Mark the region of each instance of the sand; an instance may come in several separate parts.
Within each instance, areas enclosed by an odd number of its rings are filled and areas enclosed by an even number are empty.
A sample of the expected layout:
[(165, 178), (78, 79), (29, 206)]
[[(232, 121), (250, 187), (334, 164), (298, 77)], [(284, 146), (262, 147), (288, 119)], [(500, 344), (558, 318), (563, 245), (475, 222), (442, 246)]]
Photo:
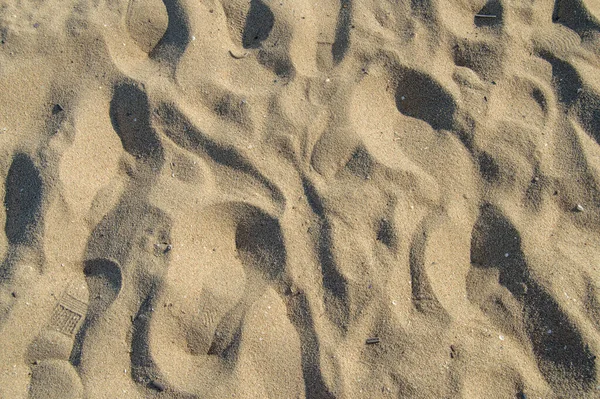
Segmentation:
[(4, 203), (0, 224), (0, 398), (20, 398), (595, 398), (600, 397), (600, 92), (600, 2), (596, 0), (319, 0), (2, 0), (0, 4), (0, 190)]

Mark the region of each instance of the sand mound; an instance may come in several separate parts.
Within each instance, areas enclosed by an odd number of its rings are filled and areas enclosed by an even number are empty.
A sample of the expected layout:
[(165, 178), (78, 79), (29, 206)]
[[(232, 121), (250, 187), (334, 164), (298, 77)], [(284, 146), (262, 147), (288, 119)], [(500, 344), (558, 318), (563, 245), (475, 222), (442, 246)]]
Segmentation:
[(4, 211), (0, 213), (0, 398), (229, 398), (592, 398), (600, 396), (597, 355), (600, 349), (600, 5), (594, 0), (521, 1), (479, 0), (430, 1), (120, 0), (5, 0), (0, 7), (0, 165)]

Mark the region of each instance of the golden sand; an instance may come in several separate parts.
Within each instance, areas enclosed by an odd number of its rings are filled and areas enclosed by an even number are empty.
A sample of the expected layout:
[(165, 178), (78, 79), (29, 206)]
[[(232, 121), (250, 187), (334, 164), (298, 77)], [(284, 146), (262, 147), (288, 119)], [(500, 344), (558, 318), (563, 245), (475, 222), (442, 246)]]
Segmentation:
[(0, 398), (316, 398), (600, 398), (598, 360), (600, 345), (600, 9), (599, 0), (332, 0), (5, 0), (0, 2), (0, 187), (5, 211), (0, 213)]

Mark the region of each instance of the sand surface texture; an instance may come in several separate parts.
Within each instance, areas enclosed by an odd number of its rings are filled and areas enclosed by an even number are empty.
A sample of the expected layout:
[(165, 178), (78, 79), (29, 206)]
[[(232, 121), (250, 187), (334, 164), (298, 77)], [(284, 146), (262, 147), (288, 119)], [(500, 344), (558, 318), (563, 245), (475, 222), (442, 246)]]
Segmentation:
[(600, 37), (599, 0), (199, 0), (1, 0), (0, 9), (0, 196), (4, 199), (0, 220), (0, 398), (143, 398), (600, 398)]

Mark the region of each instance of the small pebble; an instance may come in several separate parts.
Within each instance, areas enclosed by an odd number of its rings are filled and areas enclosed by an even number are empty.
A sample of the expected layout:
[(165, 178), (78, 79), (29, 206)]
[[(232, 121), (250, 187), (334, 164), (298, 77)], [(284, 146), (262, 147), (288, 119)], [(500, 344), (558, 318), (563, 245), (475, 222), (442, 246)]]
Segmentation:
[(54, 115), (55, 115), (63, 111), (64, 109), (60, 104), (56, 104), (53, 106), (52, 113)]
[(581, 204), (577, 204), (576, 207), (576, 211), (579, 212), (583, 212), (584, 210), (583, 206)]
[(166, 386), (160, 382), (158, 381), (151, 381), (149, 385), (150, 387), (151, 388), (159, 392), (162, 392), (166, 390)]

